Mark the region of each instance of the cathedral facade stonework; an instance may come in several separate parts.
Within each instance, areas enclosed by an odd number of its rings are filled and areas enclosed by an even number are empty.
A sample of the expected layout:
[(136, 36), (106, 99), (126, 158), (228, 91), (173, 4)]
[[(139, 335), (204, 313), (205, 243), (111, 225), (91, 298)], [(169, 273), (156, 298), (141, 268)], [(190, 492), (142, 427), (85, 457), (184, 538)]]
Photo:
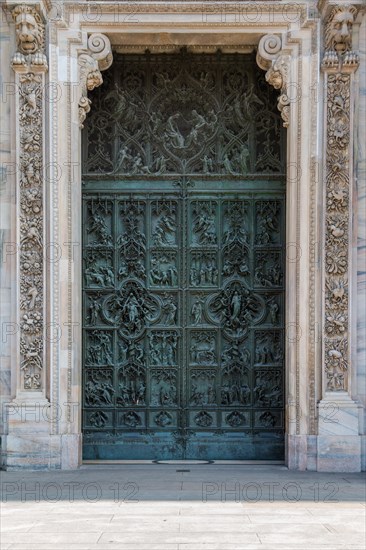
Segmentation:
[[(366, 256), (366, 150), (366, 15), (364, 1), (320, 1), (193, 2), (116, 1), (62, 2), (35, 0), (22, 4), (5, 0), (2, 5), (1, 159), (1, 326), (2, 464), (5, 469), (76, 469), (82, 464), (83, 352), (83, 282), (82, 215), (84, 128), (93, 111), (92, 90), (103, 87), (103, 79), (119, 55), (177, 53), (183, 50), (193, 54), (252, 54), (269, 87), (276, 92), (275, 104), (285, 133), (286, 175), (286, 232), (282, 252), (285, 264), (284, 311), (284, 411), (285, 461), (289, 469), (323, 471), (356, 472), (366, 469)], [(245, 332), (240, 324), (254, 322), (255, 314), (242, 311), (237, 290), (224, 322), (234, 322), (236, 334)], [(173, 325), (178, 305), (165, 292), (167, 325)], [(196, 291), (193, 325), (201, 325), (203, 296)], [(169, 139), (182, 149), (178, 132), (172, 116)], [(206, 429), (212, 422), (210, 414), (201, 410), (195, 417)], [(239, 426), (245, 414), (234, 410), (229, 414), (233, 426)], [(209, 124), (194, 110), (196, 133)], [(140, 169), (136, 158), (126, 150), (121, 163), (129, 156), (135, 175)], [(171, 414), (161, 410), (157, 416), (161, 426), (171, 421)], [(109, 416), (100, 411), (93, 419), (102, 426)], [(166, 160), (160, 157), (155, 175), (166, 171)], [(215, 286), (211, 256), (207, 255), (211, 276), (208, 286)], [(224, 158), (222, 171), (235, 172), (228, 158)], [(250, 172), (247, 149), (241, 172)], [(204, 156), (204, 171), (208, 177), (212, 166)], [(117, 310), (128, 299), (121, 292)], [(145, 386), (140, 382), (141, 401), (145, 400)], [(133, 411), (123, 417), (138, 418)], [(272, 321), (278, 312), (272, 307)], [(262, 349), (264, 356), (274, 352)], [(159, 246), (165, 245), (162, 233)]]

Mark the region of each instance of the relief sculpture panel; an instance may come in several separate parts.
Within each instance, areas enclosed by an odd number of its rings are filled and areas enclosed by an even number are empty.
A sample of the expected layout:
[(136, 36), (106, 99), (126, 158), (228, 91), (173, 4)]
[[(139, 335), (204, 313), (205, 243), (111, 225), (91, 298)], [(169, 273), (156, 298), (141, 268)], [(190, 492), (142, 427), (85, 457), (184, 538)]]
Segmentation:
[(284, 213), (280, 115), (276, 112), (262, 75), (248, 57), (227, 57), (224, 64), (219, 56), (191, 58), (184, 50), (179, 56), (117, 56), (117, 64), (105, 75), (106, 85), (93, 96), (93, 111), (85, 124), (86, 146), (84, 162), (84, 355), (85, 453), (90, 457), (97, 452), (111, 458), (152, 458), (261, 457), (269, 448), (280, 458), (283, 448), (283, 302), (284, 278), (283, 259)]

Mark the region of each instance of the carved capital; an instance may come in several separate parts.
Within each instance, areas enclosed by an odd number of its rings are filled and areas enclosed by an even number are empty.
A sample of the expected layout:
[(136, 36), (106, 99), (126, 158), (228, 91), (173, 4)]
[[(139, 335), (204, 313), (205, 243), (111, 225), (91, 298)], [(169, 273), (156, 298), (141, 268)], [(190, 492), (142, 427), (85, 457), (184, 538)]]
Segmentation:
[(266, 71), (265, 77), (267, 82), (277, 90), (280, 90), (281, 94), (279, 97), (277, 105), (283, 120), (283, 126), (288, 128), (290, 120), (290, 101), (287, 94), (287, 89), (289, 78), (289, 72), (290, 56), (282, 52), (282, 41), (280, 37), (276, 35), (266, 35), (259, 41), (257, 56), (257, 63), (259, 67)]
[(352, 5), (338, 5), (332, 9), (326, 22), (325, 29), (325, 53), (322, 62), (322, 66), (323, 70), (334, 71), (351, 72), (356, 69), (359, 63), (359, 57), (357, 53), (352, 50), (352, 29), (357, 12), (357, 8)]
[(113, 59), (110, 41), (107, 36), (99, 33), (95, 33), (89, 36), (86, 50), (81, 51), (78, 57), (78, 61), (80, 69), (80, 78), (82, 89), (82, 95), (79, 101), (79, 123), (81, 128), (88, 112), (90, 111), (90, 106), (91, 102), (87, 97), (87, 93), (102, 84), (103, 80), (101, 72), (107, 69), (111, 66)]
[(34, 7), (23, 4), (15, 7), (12, 11), (12, 16), (15, 23), (17, 46), (17, 50), (12, 59), (12, 67), (17, 72), (28, 72), (31, 70), (35, 72), (44, 72), (47, 68), (47, 59), (44, 52), (45, 48), (45, 27), (40, 15)]

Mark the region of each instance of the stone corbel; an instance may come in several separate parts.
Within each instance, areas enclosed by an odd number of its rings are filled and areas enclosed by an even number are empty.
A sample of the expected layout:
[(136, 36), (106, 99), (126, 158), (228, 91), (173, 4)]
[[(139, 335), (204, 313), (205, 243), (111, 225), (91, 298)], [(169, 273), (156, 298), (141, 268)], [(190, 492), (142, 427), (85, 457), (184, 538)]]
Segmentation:
[(277, 105), (283, 120), (283, 127), (288, 128), (290, 121), (290, 101), (287, 94), (287, 90), (289, 79), (289, 72), (290, 56), (282, 51), (282, 39), (277, 35), (265, 35), (259, 42), (257, 54), (257, 63), (261, 69), (266, 71), (265, 77), (267, 82), (277, 90), (280, 90), (281, 94), (278, 99)]
[(322, 69), (331, 72), (335, 72), (339, 71), (346, 72), (353, 72), (357, 67), (359, 63), (359, 57), (357, 53), (352, 50), (352, 28), (358, 9), (352, 5), (336, 5), (331, 11), (325, 26), (325, 51), (322, 62)]
[(78, 61), (80, 69), (80, 78), (82, 94), (79, 103), (79, 124), (82, 129), (87, 114), (90, 110), (91, 101), (87, 96), (88, 92), (101, 85), (103, 81), (101, 72), (107, 69), (111, 66), (113, 59), (110, 41), (107, 36), (99, 33), (94, 33), (88, 37), (87, 49), (80, 52), (78, 57)]

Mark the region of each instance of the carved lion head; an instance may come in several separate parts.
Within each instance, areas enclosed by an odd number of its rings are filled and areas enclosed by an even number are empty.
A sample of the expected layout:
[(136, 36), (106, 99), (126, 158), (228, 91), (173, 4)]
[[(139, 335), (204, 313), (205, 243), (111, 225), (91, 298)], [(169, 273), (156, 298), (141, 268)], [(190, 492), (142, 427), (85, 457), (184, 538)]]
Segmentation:
[(44, 36), (44, 29), (42, 21), (39, 14), (30, 6), (20, 5), (13, 9), (12, 13), (15, 23), (18, 50), (25, 55), (37, 53), (43, 48)]
[(326, 47), (327, 50), (334, 50), (338, 53), (342, 53), (351, 50), (352, 39), (351, 34), (354, 18), (357, 12), (356, 8), (352, 6), (337, 6), (332, 10), (327, 24), (325, 33)]

